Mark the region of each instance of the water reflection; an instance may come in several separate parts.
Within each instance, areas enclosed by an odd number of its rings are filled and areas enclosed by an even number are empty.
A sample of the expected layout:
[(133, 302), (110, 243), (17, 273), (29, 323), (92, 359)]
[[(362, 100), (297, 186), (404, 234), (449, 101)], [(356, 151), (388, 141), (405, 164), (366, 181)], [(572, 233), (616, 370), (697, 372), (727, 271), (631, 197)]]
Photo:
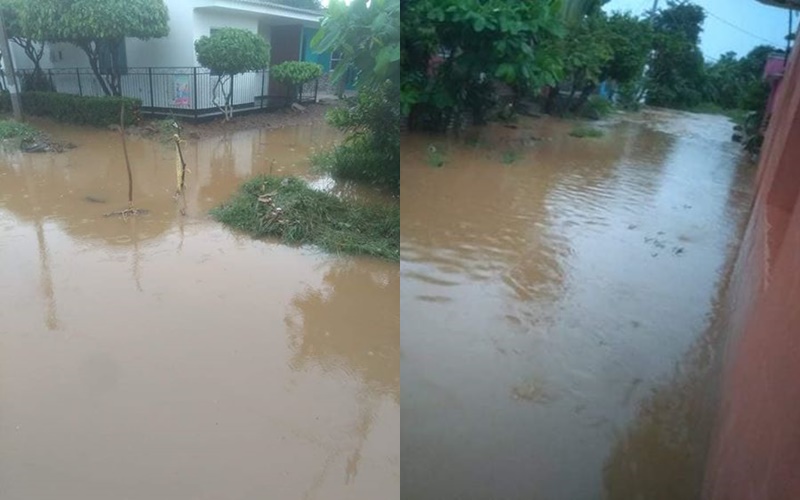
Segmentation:
[[(332, 449), (328, 462), (333, 462), (340, 454), (347, 453), (343, 474), (344, 484), (351, 484), (358, 474), (363, 448), (371, 431), (383, 397), (388, 397), (397, 405), (399, 396), (399, 320), (397, 307), (399, 278), (397, 271), (350, 262), (330, 267), (324, 274), (321, 286), (307, 289), (292, 300), (290, 312), (286, 318), (293, 355), (290, 363), (293, 369), (302, 371), (318, 368), (329, 374), (341, 374), (356, 379), (363, 385), (357, 396), (357, 415), (355, 423), (347, 430), (351, 444), (351, 450)], [(321, 473), (320, 482), (328, 472), (327, 466)], [(367, 316), (358, 311), (371, 311)], [(374, 290), (365, 295), (362, 290)]]
[(46, 302), (45, 324), (49, 330), (58, 330), (59, 324), (55, 295), (50, 265), (50, 259), (48, 250), (42, 221), (36, 221), (36, 228), (37, 242), (39, 257), (41, 290)]
[[(0, 163), (0, 181), (3, 187), (0, 205), (24, 220), (33, 220), (37, 214), (61, 225), (72, 235), (91, 241), (97, 239), (112, 245), (132, 245), (131, 221), (103, 215), (127, 207), (127, 179), (118, 136), (112, 132), (80, 128), (69, 128), (49, 124), (45, 126), (54, 137), (75, 143), (78, 147), (61, 154), (28, 154), (5, 152)], [(245, 130), (186, 143), (183, 148), (188, 168), (184, 198), (188, 217), (205, 217), (209, 210), (228, 199), (243, 181), (257, 174), (299, 175), (314, 181), (321, 176), (310, 172), (309, 156), (318, 149), (328, 147), (338, 140), (338, 133), (324, 123), (273, 130)], [(149, 211), (147, 215), (137, 219), (135, 231), (139, 242), (155, 239), (164, 234), (179, 219), (183, 202), (175, 199), (177, 153), (173, 144), (129, 136), (128, 145), (133, 172), (135, 207)], [(330, 190), (359, 196), (359, 190), (350, 183), (335, 184)], [(372, 189), (361, 190), (367, 197), (376, 198)]]
[[(340, 371), (364, 381), (366, 394), (373, 396), (389, 396), (397, 400), (399, 364), (398, 349), (399, 341), (397, 300), (399, 285), (399, 276), (396, 270), (382, 266), (368, 266), (363, 262), (348, 261), (325, 270), (321, 286), (307, 289), (292, 300), (290, 312), (285, 320), (290, 332), (290, 344), (294, 353), (291, 363), (294, 369), (302, 370), (311, 365), (327, 371)], [(370, 315), (358, 315), (357, 311), (370, 311)], [(373, 290), (373, 293), (363, 294), (363, 290)]]

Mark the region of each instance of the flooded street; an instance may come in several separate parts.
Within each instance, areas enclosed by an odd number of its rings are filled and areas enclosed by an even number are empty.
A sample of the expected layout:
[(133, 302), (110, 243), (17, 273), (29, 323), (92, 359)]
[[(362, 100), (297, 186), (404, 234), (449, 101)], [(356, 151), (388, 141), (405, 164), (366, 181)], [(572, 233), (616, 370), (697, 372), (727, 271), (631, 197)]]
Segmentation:
[(173, 197), (176, 181), (174, 145), (133, 137), (128, 140), (134, 179), (134, 204), (150, 213), (126, 220), (102, 215), (127, 207), (127, 180), (118, 133), (49, 125), (46, 130), (59, 140), (73, 142), (79, 147), (63, 154), (8, 154), (0, 158), (0, 496), (4, 500), (108, 499), (199, 500), (273, 498), (278, 499), (363, 500), (399, 498), (400, 446), (399, 369), (399, 270), (397, 264), (372, 259), (328, 256), (309, 248), (294, 248), (235, 234), (208, 217), (208, 210), (228, 199), (241, 182), (259, 173), (300, 174), (341, 195), (380, 198), (380, 194), (309, 175), (308, 154), (339, 139), (335, 132), (320, 124), (272, 130), (251, 130), (189, 142), (183, 147), (188, 167), (185, 217)]
[(401, 272), (402, 432), (402, 492), (410, 500), (496, 500), (697, 499), (707, 430), (702, 407), (708, 400), (707, 373), (717, 354), (712, 326), (716, 306), (750, 201), (753, 167), (730, 140), (731, 124), (723, 117), (648, 110), (604, 125), (605, 137), (581, 140), (568, 135), (574, 124), (550, 119), (522, 119), (513, 130), (498, 124), (451, 139), (432, 136), (408, 136), (403, 143)]

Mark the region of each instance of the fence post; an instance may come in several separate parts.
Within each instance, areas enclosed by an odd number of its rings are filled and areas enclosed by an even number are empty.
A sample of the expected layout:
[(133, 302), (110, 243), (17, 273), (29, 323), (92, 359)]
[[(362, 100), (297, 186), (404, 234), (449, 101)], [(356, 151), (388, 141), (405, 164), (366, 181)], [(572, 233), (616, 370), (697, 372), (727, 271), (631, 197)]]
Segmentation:
[(154, 108), (154, 91), (153, 80), (152, 67), (148, 67), (148, 72), (149, 84), (150, 94), (151, 108)]
[(230, 85), (229, 90), (231, 111), (231, 115), (233, 115), (234, 97), (233, 93), (234, 87), (233, 88), (234, 75), (231, 75)]
[(81, 80), (80, 71), (79, 67), (75, 69), (78, 83), (79, 93), (80, 96), (83, 96)]
[(314, 96), (314, 102), (316, 103), (318, 99), (318, 93), (319, 79), (318, 77), (315, 81)]
[(258, 108), (263, 109), (264, 102), (265, 96), (264, 97), (265, 85), (265, 78), (266, 68), (265, 68), (263, 69), (262, 70), (262, 81), (260, 97), (260, 104)]
[(192, 89), (194, 118), (197, 119), (197, 95), (198, 91), (197, 84), (197, 67), (195, 66), (191, 69), (193, 69), (193, 87)]

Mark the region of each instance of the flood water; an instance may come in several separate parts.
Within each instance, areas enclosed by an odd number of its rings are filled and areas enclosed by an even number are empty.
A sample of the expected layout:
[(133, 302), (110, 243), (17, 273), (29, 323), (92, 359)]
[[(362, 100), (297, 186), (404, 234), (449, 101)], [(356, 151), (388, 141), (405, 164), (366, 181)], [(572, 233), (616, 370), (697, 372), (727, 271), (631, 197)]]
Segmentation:
[(710, 401), (707, 374), (717, 354), (713, 327), (719, 296), (750, 202), (753, 167), (730, 140), (731, 124), (721, 117), (649, 110), (604, 124), (605, 136), (598, 139), (568, 137), (574, 123), (546, 119), (522, 119), (513, 130), (497, 124), (453, 138), (412, 135), (404, 138), (401, 213), (402, 497), (411, 500), (496, 500), (698, 499), (708, 421), (700, 408)]
[(74, 142), (78, 148), (62, 154), (6, 154), (0, 158), (0, 494), (2, 500), (110, 499), (283, 499), (365, 500), (399, 498), (399, 267), (395, 264), (372, 259), (325, 256), (313, 249), (289, 247), (233, 233), (207, 217), (208, 210), (226, 200), (242, 181), (258, 173), (299, 174), (344, 196), (381, 197), (309, 174), (308, 153), (337, 139), (335, 133), (321, 124), (283, 129), (246, 131), (186, 143), (184, 150), (188, 167), (185, 217), (173, 197), (176, 181), (174, 146), (132, 136), (127, 142), (134, 174), (134, 205), (150, 213), (127, 219), (102, 215), (127, 207), (127, 178), (118, 134), (108, 131), (45, 126), (57, 140)]

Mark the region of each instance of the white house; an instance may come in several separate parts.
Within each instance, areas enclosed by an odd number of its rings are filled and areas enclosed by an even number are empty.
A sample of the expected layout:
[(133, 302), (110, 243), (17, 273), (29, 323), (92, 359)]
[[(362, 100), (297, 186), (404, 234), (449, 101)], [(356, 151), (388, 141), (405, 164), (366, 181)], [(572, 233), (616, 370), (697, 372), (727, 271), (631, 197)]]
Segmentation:
[[(246, 29), (262, 36), (271, 45), (271, 65), (291, 60), (305, 60), (320, 63), (327, 73), (337, 62), (328, 54), (318, 54), (311, 50), (310, 41), (319, 27), (323, 12), (286, 6), (265, 0), (165, 0), (169, 13), (170, 34), (166, 37), (144, 41), (128, 37), (119, 49), (125, 68), (121, 81), (123, 95), (141, 98), (145, 110), (171, 112), (202, 110), (209, 111), (213, 109), (211, 90), (215, 79), (206, 70), (198, 67), (194, 46), (196, 40), (218, 28), (231, 27)], [(57, 43), (46, 46), (41, 67), (48, 71), (57, 91), (85, 95), (103, 95), (102, 90), (90, 71), (88, 58), (82, 50), (68, 43)], [(285, 95), (285, 89), (279, 84), (270, 81), (267, 71), (236, 75), (234, 79), (234, 104), (243, 107), (261, 105), (267, 96), (274, 97)], [(14, 46), (14, 60), (18, 70), (32, 69), (32, 64), (19, 47)]]

